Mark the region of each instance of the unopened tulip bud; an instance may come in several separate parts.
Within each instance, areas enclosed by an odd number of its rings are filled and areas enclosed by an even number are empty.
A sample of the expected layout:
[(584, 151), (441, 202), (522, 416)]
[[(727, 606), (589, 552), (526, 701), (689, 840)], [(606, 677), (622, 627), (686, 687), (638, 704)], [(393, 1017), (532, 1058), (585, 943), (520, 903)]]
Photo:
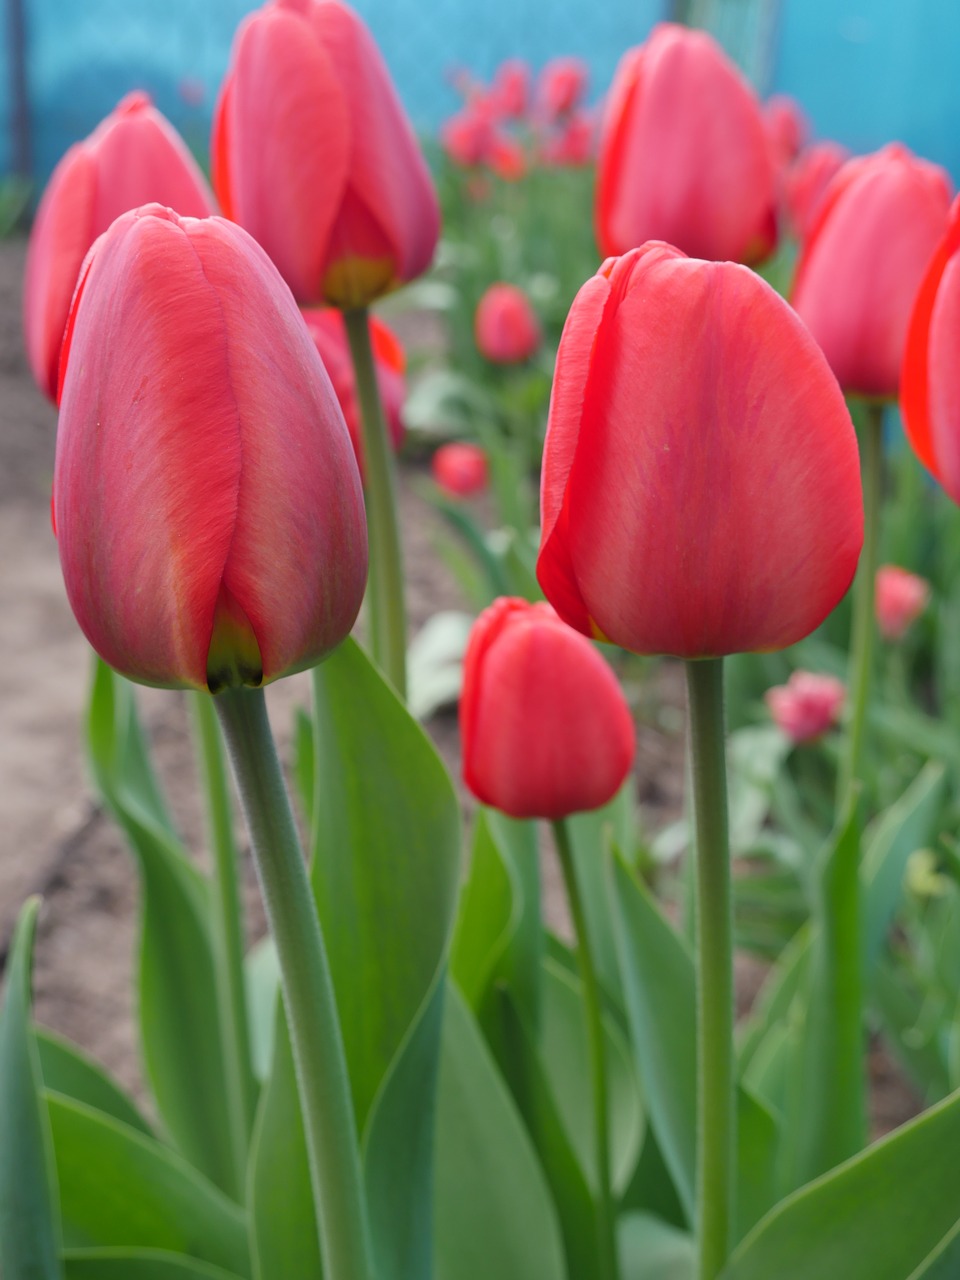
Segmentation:
[(842, 681), (830, 676), (796, 670), (790, 677), (786, 685), (773, 687), (765, 695), (765, 700), (776, 725), (796, 744), (809, 743), (820, 738), (836, 725), (845, 699), (845, 687)]
[(930, 584), (924, 579), (898, 566), (886, 565), (878, 568), (875, 584), (875, 614), (881, 634), (887, 641), (899, 641), (911, 625), (924, 611), (929, 603), (931, 592)]
[(484, 451), (477, 445), (461, 442), (454, 442), (440, 446), (434, 454), (431, 465), (432, 475), (439, 488), (451, 496), (459, 498), (469, 497), (485, 489), (488, 481), (488, 464)]
[(507, 364), (525, 362), (536, 352), (543, 340), (539, 321), (527, 296), (519, 287), (504, 283), (497, 283), (490, 286), (482, 296), (476, 310), (474, 327), (477, 346), (483, 356), (492, 363)]
[(476, 798), (514, 817), (558, 819), (601, 806), (616, 794), (630, 770), (636, 745), (633, 721), (616, 677), (594, 645), (562, 623), (550, 606), (502, 597), (481, 614), (472, 630), (465, 658), (460, 713), (464, 778)]

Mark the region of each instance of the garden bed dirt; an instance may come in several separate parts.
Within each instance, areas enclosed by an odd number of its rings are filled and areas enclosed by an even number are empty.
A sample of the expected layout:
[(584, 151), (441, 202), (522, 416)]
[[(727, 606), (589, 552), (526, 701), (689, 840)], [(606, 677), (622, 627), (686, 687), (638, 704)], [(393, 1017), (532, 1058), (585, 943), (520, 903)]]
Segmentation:
[[(143, 1089), (134, 1031), (133, 984), (137, 912), (137, 875), (119, 833), (95, 803), (85, 772), (81, 725), (92, 657), (66, 603), (48, 511), (57, 416), (32, 383), (23, 352), (19, 314), (25, 244), (15, 240), (0, 243), (0, 744), (0, 804), (4, 816), (0, 846), (0, 965), (20, 906), (29, 893), (44, 895), (34, 971), (37, 1020), (79, 1043), (139, 1096)], [(418, 493), (421, 467), (414, 461), (401, 469), (400, 502), (412, 630), (441, 608), (464, 607), (458, 588), (435, 549), (443, 532), (431, 507)], [(144, 689), (141, 706), (158, 768), (188, 846), (205, 859), (203, 821), (193, 780), (187, 707), (182, 695)], [(677, 817), (684, 766), (680, 738), (653, 725), (640, 725), (637, 783), (648, 830)], [(871, 1053), (873, 1129), (883, 1132), (912, 1114), (919, 1104), (879, 1046)], [(304, 676), (271, 685), (267, 698), (282, 753), (289, 744), (295, 706), (308, 700)], [(443, 713), (427, 726), (454, 777), (459, 777), (459, 748), (455, 717)], [(747, 957), (737, 957), (738, 1004), (746, 1010), (762, 979), (763, 966)], [(556, 876), (547, 855), (545, 870), (548, 914), (561, 930), (567, 928)], [(246, 866), (247, 902), (251, 934), (260, 933), (264, 923), (250, 866)], [(659, 694), (678, 707), (682, 704), (682, 680), (667, 668)]]

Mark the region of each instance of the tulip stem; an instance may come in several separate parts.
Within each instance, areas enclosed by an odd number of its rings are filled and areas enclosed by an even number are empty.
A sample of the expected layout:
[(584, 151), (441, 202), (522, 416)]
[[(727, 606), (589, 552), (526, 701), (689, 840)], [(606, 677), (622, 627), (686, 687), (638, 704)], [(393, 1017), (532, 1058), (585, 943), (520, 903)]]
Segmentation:
[(238, 882), (238, 854), (235, 841), (222, 742), (215, 712), (207, 693), (198, 693), (191, 700), (207, 803), (209, 835), (214, 861), (213, 883), (216, 981), (218, 990), (218, 1012), (225, 1055), (226, 1091), (234, 1165), (233, 1194), (240, 1204), (244, 1201), (250, 1138), (256, 1109), (257, 1089), (252, 1063), (244, 972), (244, 920)]
[(867, 405), (861, 440), (863, 457), (864, 541), (857, 577), (854, 585), (849, 667), (849, 684), (852, 710), (844, 754), (841, 761), (837, 792), (837, 817), (843, 812), (852, 784), (861, 780), (867, 711), (870, 697), (875, 626), (874, 603), (883, 466), (883, 405), (870, 401)]
[(324, 1273), (331, 1280), (373, 1280), (374, 1273), (355, 1122), (343, 1043), (327, 956), (296, 828), (269, 726), (263, 691), (232, 686), (216, 696), (215, 702), (229, 750), (245, 814), (270, 929), (278, 954), (282, 989), (291, 1038), (315, 1202)]
[(569, 832), (565, 819), (558, 819), (551, 823), (575, 933), (587, 1020), (594, 1115), (597, 1173), (597, 1280), (617, 1280), (619, 1274), (615, 1218), (611, 1180), (607, 1082), (601, 996), (582, 898), (577, 878)]
[(699, 1280), (716, 1280), (729, 1254), (733, 1218), (736, 1148), (733, 1034), (734, 1026), (732, 916), (724, 729), (722, 658), (687, 662), (687, 676), (696, 840), (697, 1024), (697, 1180)]
[(361, 415), (365, 477), (364, 481), (370, 548), (368, 603), (373, 658), (391, 681), (402, 699), (406, 699), (406, 624), (403, 571), (397, 512), (393, 455), (389, 446), (386, 424), (377, 384), (367, 308), (344, 311), (344, 319), (354, 370)]

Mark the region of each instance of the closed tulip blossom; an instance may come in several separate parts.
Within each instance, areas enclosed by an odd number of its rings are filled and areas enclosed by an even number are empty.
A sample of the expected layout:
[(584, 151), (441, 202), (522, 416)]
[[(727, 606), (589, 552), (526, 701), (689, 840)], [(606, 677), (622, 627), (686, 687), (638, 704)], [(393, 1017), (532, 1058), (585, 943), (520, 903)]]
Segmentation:
[(495, 283), (488, 288), (480, 300), (475, 313), (474, 329), (477, 346), (484, 358), (493, 363), (504, 364), (523, 363), (539, 349), (542, 339), (540, 323), (529, 299), (522, 289), (508, 283)]
[(559, 819), (609, 802), (624, 781), (633, 761), (636, 731), (616, 676), (592, 644), (562, 623), (549, 605), (502, 597), (481, 614), (472, 630), (465, 657), (460, 713), (464, 778), (476, 798), (514, 817)]
[(826, 139), (807, 146), (787, 169), (782, 178), (782, 199), (789, 227), (794, 235), (802, 239), (807, 238), (819, 212), (820, 205), (833, 177), (850, 158), (850, 152), (840, 144)]
[(154, 201), (170, 206), (185, 216), (204, 217), (216, 211), (213, 195), (181, 137), (142, 92), (129, 94), (89, 137), (70, 148), (57, 165), (44, 192), (32, 228), (27, 251), (23, 307), (26, 350), (32, 373), (39, 387), (52, 400), (56, 399), (59, 357), (70, 304), (85, 255), (97, 237), (120, 215), (133, 208)]
[(214, 185), (225, 213), (246, 228), (266, 249), (301, 304), (324, 302), (346, 309), (362, 308), (381, 295), (424, 272), (433, 257), (439, 229), (438, 205), (429, 171), (382, 58), (367, 27), (353, 10), (336, 0), (272, 0), (243, 21), (233, 43), (231, 63), (220, 92), (213, 128), (212, 159)]
[(782, 168), (796, 159), (807, 140), (809, 133), (809, 124), (799, 103), (789, 95), (777, 94), (764, 101), (762, 108), (764, 124), (777, 168)]
[(548, 62), (541, 71), (537, 86), (537, 97), (540, 111), (546, 122), (554, 122), (562, 119), (572, 112), (581, 104), (587, 88), (589, 73), (586, 63), (578, 57), (558, 57)]
[(928, 263), (946, 227), (951, 185), (944, 169), (915, 157), (904, 147), (893, 143), (873, 155), (848, 161), (835, 175), (821, 200), (819, 211), (801, 246), (791, 301), (825, 353), (844, 391), (866, 397), (887, 400), (897, 397), (909, 317)]
[(458, 498), (470, 497), (484, 490), (488, 482), (488, 467), (486, 455), (479, 446), (465, 442), (453, 442), (440, 446), (434, 453), (431, 464), (433, 479), (440, 489), (449, 495)]
[(122, 215), (93, 246), (68, 321), (54, 481), (55, 526), (68, 597), (82, 630), (103, 659), (133, 680), (160, 686), (218, 689), (239, 684), (257, 685), (316, 663), (348, 634), (359, 609), (365, 584), (367, 553), (363, 499), (353, 449), (332, 387), (293, 299), (269, 258), (243, 230), (219, 218), (191, 220), (155, 205)]
[(580, 290), (569, 313), (559, 347), (544, 450), (541, 489), (541, 541), (536, 576), (561, 618), (583, 633), (640, 653), (696, 658), (787, 647), (816, 628), (844, 595), (854, 575), (864, 532), (857, 441), (842, 395), (819, 349), (789, 306), (753, 272), (736, 264), (697, 261), (656, 241), (606, 264)]
[(768, 255), (776, 243), (776, 172), (758, 99), (743, 76), (708, 34), (673, 24), (660, 24), (642, 46), (629, 50), (620, 61), (608, 96), (601, 129), (596, 206), (597, 236), (603, 255), (619, 255), (652, 239), (665, 240), (691, 255), (707, 259), (755, 263)]
[[(342, 313), (334, 308), (304, 309), (303, 316), (334, 389), (347, 425), (361, 475), (364, 475), (362, 431), (354, 370), (350, 355)], [(399, 450), (404, 438), (402, 411), (406, 396), (406, 356), (398, 337), (382, 322), (371, 316), (371, 337), (378, 386), (392, 447)]]
[(776, 724), (792, 742), (799, 745), (818, 740), (837, 724), (845, 699), (845, 687), (842, 681), (830, 676), (796, 670), (789, 678), (786, 685), (773, 687), (766, 692), (765, 701)]
[(895, 642), (901, 640), (908, 629), (924, 612), (930, 600), (931, 586), (926, 580), (898, 566), (886, 565), (880, 567), (877, 572), (874, 598), (876, 619), (881, 633), (886, 640)]

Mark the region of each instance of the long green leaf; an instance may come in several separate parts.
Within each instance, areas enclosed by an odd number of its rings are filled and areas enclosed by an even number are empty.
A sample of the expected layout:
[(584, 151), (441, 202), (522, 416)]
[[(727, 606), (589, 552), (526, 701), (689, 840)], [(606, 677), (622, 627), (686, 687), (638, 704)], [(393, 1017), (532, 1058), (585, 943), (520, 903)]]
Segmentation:
[(44, 1088), (62, 1094), (102, 1112), (147, 1135), (151, 1134), (150, 1126), (140, 1113), (132, 1099), (91, 1059), (77, 1048), (48, 1030), (37, 1026), (35, 1033)]
[(822, 1280), (826, 1277), (855, 1276), (878, 1280), (902, 1280), (913, 1275), (960, 1223), (960, 1181), (956, 1174), (956, 1153), (960, 1146), (960, 1092), (954, 1095), (840, 1167), (791, 1195), (770, 1212), (742, 1243), (721, 1275), (724, 1280)]
[(5, 999), (0, 1020), (0, 1274), (7, 1280), (61, 1280), (60, 1239), (57, 1186), (49, 1128), (40, 1093), (41, 1081), (38, 1057), (30, 1022), (30, 997), (32, 954), (40, 899), (32, 897), (22, 908), (9, 953)]
[(185, 1256), (162, 1250), (131, 1250), (120, 1248), (112, 1249), (70, 1250), (64, 1256), (65, 1280), (238, 1280), (236, 1274), (195, 1260)]
[(619, 1226), (619, 1248), (623, 1280), (694, 1280), (696, 1273), (696, 1248), (692, 1237), (649, 1214), (636, 1213), (624, 1216)]
[(511, 872), (511, 878), (519, 905), (519, 918), (510, 935), (496, 979), (507, 984), (524, 1012), (531, 1029), (536, 1031), (540, 1024), (541, 984), (542, 962), (545, 951), (544, 932), (542, 922), (540, 872), (536, 822), (512, 819), (494, 809), (485, 809), (485, 818), (502, 859)]
[(474, 1012), (478, 1013), (485, 1000), (498, 965), (519, 922), (521, 906), (514, 876), (491, 833), (484, 810), (480, 808), (476, 820), (468, 877), (460, 896), (460, 904), (451, 947), (450, 974)]

